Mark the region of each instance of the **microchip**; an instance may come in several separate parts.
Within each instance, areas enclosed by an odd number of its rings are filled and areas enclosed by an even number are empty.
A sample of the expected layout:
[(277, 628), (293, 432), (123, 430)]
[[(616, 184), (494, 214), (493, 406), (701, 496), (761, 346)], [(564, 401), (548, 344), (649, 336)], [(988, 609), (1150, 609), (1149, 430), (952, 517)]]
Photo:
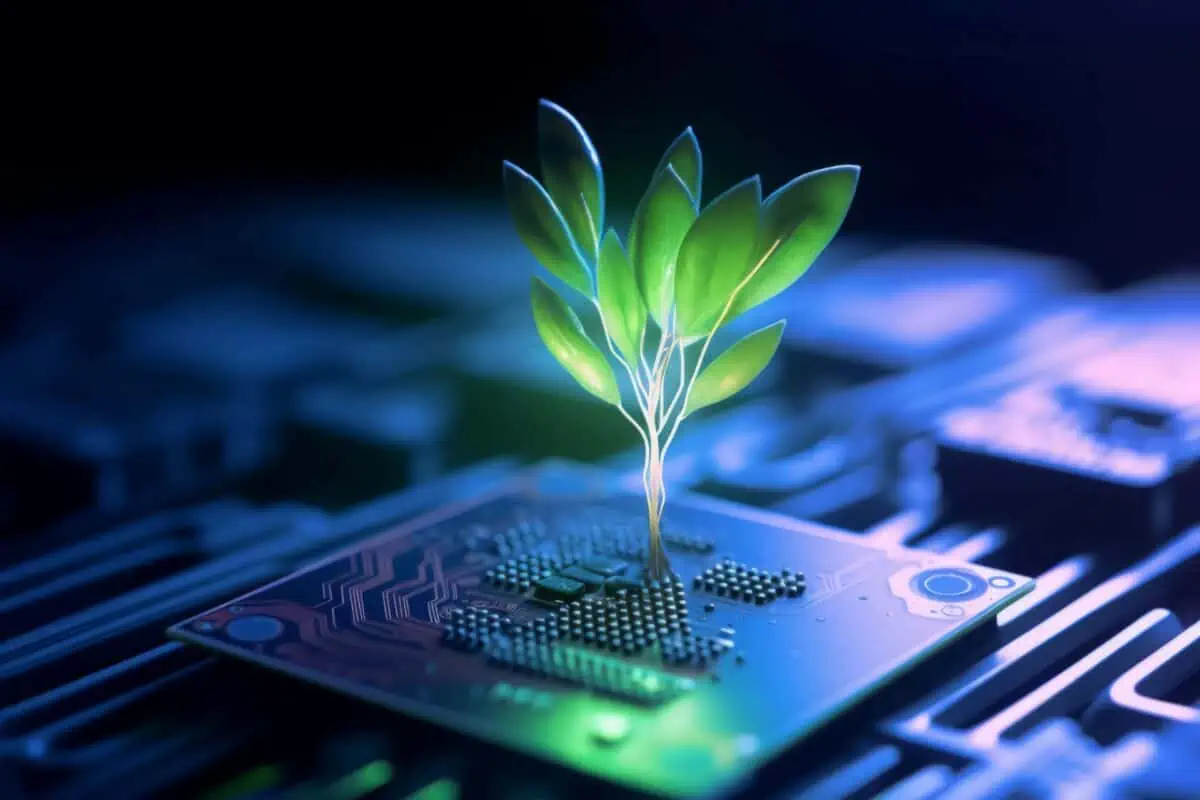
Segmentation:
[(583, 594), (586, 588), (584, 583), (562, 575), (552, 575), (538, 580), (534, 585), (536, 594), (542, 599), (551, 600), (567, 600)]
[(605, 581), (603, 575), (593, 572), (579, 565), (576, 565), (565, 569), (559, 574), (561, 577), (576, 581), (584, 586), (586, 590), (593, 591), (601, 586)]
[[(1180, 319), (1158, 304), (1175, 298), (1167, 295), (1150, 307), (1160, 312), (1143, 317), (1129, 298), (1119, 298), (1118, 309), (1088, 324), (1078, 336), (1088, 355), (1053, 376), (1035, 377), (1013, 384), (990, 396), (971, 399), (942, 412), (934, 424), (942, 509), (947, 518), (1012, 525), (1028, 531), (1079, 532), (1090, 545), (1124, 546), (1131, 530), (1165, 538), (1200, 516), (1200, 400), (1194, 354), (1200, 346), (1200, 328), (1195, 321), (1198, 306), (1193, 305), (1188, 318)], [(1191, 303), (1200, 302), (1200, 287), (1191, 288)]]
[(604, 576), (611, 576), (621, 574), (625, 572), (627, 568), (627, 564), (619, 560), (602, 556), (592, 556), (582, 562), (581, 566), (588, 571)]
[[(666, 517), (675, 531), (704, 531), (716, 550), (672, 552), (669, 573), (651, 580), (626, 553), (628, 532), (645, 529), (645, 499), (637, 494), (600, 494), (588, 469), (557, 465), (581, 488), (539, 493), (540, 481), (523, 475), (507, 491), (416, 519), (171, 628), (171, 636), (411, 716), (573, 768), (590, 777), (635, 790), (675, 797), (708, 795), (736, 785), (757, 767), (819, 731), (846, 710), (983, 623), (1034, 585), (1026, 578), (917, 551), (879, 549), (843, 532), (696, 496), (674, 496)], [(786, 589), (762, 605), (733, 596), (732, 586), (743, 586)], [(516, 552), (503, 555), (475, 547), (483, 531), (515, 541)], [(728, 592), (694, 590), (696, 577), (723, 574)], [(569, 578), (573, 566), (594, 575), (612, 571), (603, 584)], [(804, 577), (805, 591), (785, 591)]]
[(638, 591), (641, 587), (641, 581), (627, 576), (614, 576), (607, 579), (604, 584), (605, 594), (615, 596), (622, 592), (631, 592)]

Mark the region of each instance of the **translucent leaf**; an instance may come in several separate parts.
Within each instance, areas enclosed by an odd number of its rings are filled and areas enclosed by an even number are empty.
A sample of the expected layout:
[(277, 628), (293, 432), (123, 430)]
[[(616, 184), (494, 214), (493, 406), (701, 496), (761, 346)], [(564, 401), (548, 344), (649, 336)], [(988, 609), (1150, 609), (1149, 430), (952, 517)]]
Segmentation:
[(641, 354), (642, 335), (647, 323), (647, 312), (627, 255), (615, 231), (610, 228), (603, 237), (597, 269), (597, 287), (600, 310), (604, 324), (617, 348), (629, 364), (636, 367)]
[(532, 305), (534, 318), (538, 332), (549, 351), (564, 368), (588, 391), (606, 402), (616, 405), (620, 405), (620, 395), (615, 376), (609, 363), (597, 346), (588, 338), (576, 314), (554, 290), (536, 275), (532, 284)]
[(805, 273), (838, 232), (853, 199), (860, 171), (858, 166), (844, 165), (813, 171), (794, 179), (767, 197), (763, 212), (763, 233), (756, 262), (777, 242), (775, 249), (739, 294), (732, 316), (759, 305), (785, 290)]
[(565, 222), (550, 196), (532, 176), (512, 163), (505, 161), (503, 171), (506, 200), (518, 234), (537, 259), (547, 270), (567, 284), (590, 298), (592, 294), (591, 275), (569, 232)]
[(729, 398), (749, 385), (767, 366), (777, 350), (785, 324), (783, 319), (747, 335), (735, 343), (700, 372), (690, 392), (684, 413), (686, 415)]
[(597, 259), (601, 232), (604, 228), (604, 182), (598, 155), (582, 126), (564, 109), (546, 99), (539, 102), (539, 150), (544, 184), (558, 207), (582, 253), (593, 263)]
[(696, 204), (700, 203), (702, 182), (702, 158), (699, 144), (690, 125), (674, 140), (665, 153), (655, 171), (656, 176), (665, 171), (668, 166), (673, 168), (691, 195)]
[(630, 254), (641, 293), (651, 314), (660, 327), (666, 327), (674, 299), (674, 267), (680, 245), (696, 218), (697, 213), (693, 198), (673, 167), (669, 166), (657, 174), (635, 210), (630, 236)]
[[(677, 257), (674, 280), (676, 325), (680, 336), (691, 338), (705, 335), (714, 327), (736, 288), (748, 272), (755, 254), (760, 224), (761, 187), (758, 177), (754, 176), (736, 185), (718, 197), (701, 213), (684, 238)], [(731, 313), (724, 321), (732, 319)]]

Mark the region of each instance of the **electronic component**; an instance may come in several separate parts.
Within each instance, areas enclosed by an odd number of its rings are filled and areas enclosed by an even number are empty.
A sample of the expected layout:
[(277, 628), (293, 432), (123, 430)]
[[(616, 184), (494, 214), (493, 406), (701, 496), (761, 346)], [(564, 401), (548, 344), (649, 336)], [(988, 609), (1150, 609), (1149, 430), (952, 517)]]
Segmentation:
[(887, 250), (806, 281), (802, 289), (788, 298), (787, 316), (796, 322), (787, 327), (783, 348), (789, 379), (795, 387), (837, 378), (844, 384), (861, 384), (957, 354), (1011, 329), (1041, 308), (1083, 288), (1084, 282), (1076, 265), (1034, 254), (971, 246), (931, 243)]
[[(602, 556), (593, 556), (586, 559), (581, 563), (581, 567), (593, 573), (607, 577), (619, 575), (628, 569), (628, 564), (619, 560)], [(669, 535), (664, 534), (664, 539), (668, 544), (676, 538)]]
[(559, 574), (541, 578), (533, 585), (537, 595), (541, 600), (562, 601), (569, 600), (583, 595), (588, 588), (585, 584), (570, 577)]
[(1145, 733), (1129, 735), (1111, 748), (1110, 762), (1120, 769), (1121, 776), (1108, 787), (1103, 796), (1106, 800), (1183, 800), (1200, 796), (1200, 772), (1195, 767), (1196, 754), (1200, 751), (1200, 723), (1177, 723), (1167, 727), (1158, 738)]
[[(879, 549), (845, 533), (700, 497), (674, 497), (666, 520), (672, 532), (713, 546), (673, 551), (669, 575), (653, 580), (640, 569), (645, 550), (633, 544), (646, 536), (644, 499), (636, 494), (597, 494), (592, 472), (562, 464), (545, 467), (516, 479), (509, 491), (427, 515), (174, 627), (171, 635), (428, 721), (556, 761), (615, 783), (665, 795), (694, 796), (728, 786), (783, 749), (817, 732), (825, 723), (995, 614), (1034, 586), (1028, 578), (908, 551)], [(944, 593), (938, 607), (956, 606), (958, 613), (910, 613), (908, 605), (925, 592)], [(721, 575), (726, 593), (692, 589), (696, 580)], [(915, 570), (943, 570), (922, 581), (892, 579)], [(949, 575), (971, 586), (968, 598)]]
[(1043, 725), (1031, 732), (1015, 746), (1000, 752), (989, 762), (966, 771), (953, 786), (938, 796), (951, 800), (1049, 800), (1071, 797), (1094, 798), (1102, 796), (1100, 792), (1106, 781), (1118, 774), (1122, 761), (1128, 763), (1128, 759), (1111, 758), (1094, 742), (1081, 734), (1076, 724), (1070, 720), (1054, 720)]
[(580, 565), (576, 565), (567, 569), (560, 573), (562, 577), (579, 582), (584, 586), (586, 591), (593, 591), (601, 587), (605, 582), (605, 576), (599, 574), (591, 571)]
[(1163, 537), (1200, 518), (1200, 374), (1193, 374), (1200, 334), (1194, 314), (1181, 314), (1167, 302), (1177, 303), (1188, 294), (1176, 286), (1177, 293), (1158, 298), (1169, 305), (1159, 309), (1146, 298), (1116, 300), (1114, 309), (1090, 323), (1083, 336), (1106, 344), (1053, 377), (1023, 382), (994, 398), (957, 407), (943, 413), (936, 425), (938, 470), (947, 514), (1034, 526), (1067, 527), (1085, 533), (1100, 529), (1150, 532)]
[(699, 592), (715, 593), (736, 600), (762, 605), (783, 597), (797, 597), (805, 590), (806, 584), (804, 574), (786, 569), (773, 573), (733, 561), (727, 558), (707, 569), (693, 579), (693, 589)]

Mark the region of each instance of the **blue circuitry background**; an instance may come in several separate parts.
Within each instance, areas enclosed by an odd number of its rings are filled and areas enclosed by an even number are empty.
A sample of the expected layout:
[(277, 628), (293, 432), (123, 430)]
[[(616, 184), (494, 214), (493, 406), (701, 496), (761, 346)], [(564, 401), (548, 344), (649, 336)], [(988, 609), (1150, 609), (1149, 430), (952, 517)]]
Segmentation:
[(1003, 612), (985, 650), (882, 697), (821, 759), (791, 759), (769, 774), (759, 796), (786, 798), (1200, 798), (1200, 348), (1200, 254), (1194, 237), (1200, 107), (1183, 99), (1195, 70), (1200, 11), (1188, 3), (1128, 4), (1118, 9), (852, 3), (802, 11), (793, 4), (610, 4), (603, 9), (424, 9), (397, 25), (319, 20), (310, 39), (240, 17), (139, 34), (147, 20), (6, 20), (0, 234), (0, 798), (271, 797), (568, 797), (571, 777), (215, 660), (164, 639), (164, 628), (421, 511), (489, 490), (520, 466), (553, 455), (597, 464), (636, 487), (641, 456), (626, 423), (579, 392), (538, 345), (524, 297), (533, 265), (497, 204), (501, 158), (533, 163), (534, 102), (547, 95), (576, 113), (595, 138), (611, 182), (615, 218), (628, 213), (663, 146), (690, 123), (705, 149), (707, 194), (759, 170), (769, 187), (824, 163), (862, 162), (861, 191), (842, 235), (801, 283), (745, 324), (787, 316), (787, 337), (774, 365), (744, 396), (685, 425), (667, 469), (673, 485), (837, 526), (878, 545), (903, 544), (1037, 577), (1038, 590)]
[[(222, 275), (91, 323), (67, 317), (24, 329), (0, 355), (5, 498), (0, 659), (0, 763), (17, 796), (82, 797), (216, 788), (258, 768), (284, 797), (292, 786), (334, 783), (378, 761), (389, 764), (388, 797), (447, 776), (476, 796), (466, 764), (491, 757), (433, 737), (415, 754), (352, 707), (309, 695), (328, 731), (299, 732), (287, 722), (295, 688), (260, 681), (163, 639), (165, 626), (277, 577), (331, 549), (441, 503), (485, 491), (522, 463), (553, 455), (592, 460), (636, 486), (640, 457), (602, 407), (587, 400), (540, 353), (516, 288), (458, 308), (435, 301), (480, 263), (471, 250), (437, 249), (441, 269), (417, 272), (406, 247), (431, 248), (425, 218), (379, 200), (361, 230), (348, 223), (336, 201), (307, 208), (210, 209), (207, 225), (259, 226), (255, 249), (304, 250), (306, 238), (350, 249), (385, 230), (393, 249), (352, 269), (333, 255), (288, 276)], [(1001, 797), (1020, 788), (1041, 797), (1087, 785), (1112, 797), (1172, 796), (1141, 788), (1176, 781), (1194, 795), (1194, 777), (1177, 753), (1197, 726), (1200, 613), (1194, 573), (1200, 556), (1196, 478), (1196, 353), (1200, 343), (1200, 280), (1184, 271), (1107, 292), (1094, 291), (1086, 269), (1065, 260), (964, 242), (884, 242), (852, 230), (801, 284), (766, 311), (789, 316), (789, 336), (776, 368), (739, 402), (698, 419), (680, 439), (669, 471), (674, 484), (843, 527), (872, 542), (909, 545), (1039, 577), (1037, 591), (1001, 614), (991, 656), (947, 670), (837, 750), (838, 765), (796, 763), (776, 780), (780, 796)], [(529, 269), (497, 210), (493, 232), (491, 269)], [(355, 305), (367, 275), (372, 300), (428, 309), (414, 324)], [(557, 777), (496, 766), (515, 797)], [(204, 251), (184, 246), (175, 258), (203, 259)], [(970, 313), (942, 316), (945, 305), (968, 304)]]

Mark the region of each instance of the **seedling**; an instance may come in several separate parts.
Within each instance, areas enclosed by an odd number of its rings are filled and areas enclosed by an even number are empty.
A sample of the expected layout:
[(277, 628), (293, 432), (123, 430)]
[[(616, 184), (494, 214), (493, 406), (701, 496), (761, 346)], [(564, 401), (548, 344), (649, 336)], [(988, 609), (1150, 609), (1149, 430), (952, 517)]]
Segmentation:
[[(503, 164), (505, 194), (518, 234), (540, 263), (569, 289), (580, 294), (598, 314), (605, 342), (593, 341), (568, 302), (539, 276), (532, 279), (532, 308), (537, 329), (548, 350), (585, 390), (615, 407), (639, 433), (645, 452), (642, 480), (649, 514), (648, 572), (660, 577), (668, 567), (660, 529), (667, 498), (663, 464), (684, 418), (739, 393), (765, 369), (778, 347), (786, 320), (780, 320), (748, 334), (706, 364), (714, 334), (743, 313), (779, 294), (804, 274), (837, 233), (854, 196), (860, 170), (856, 165), (833, 166), (796, 177), (763, 200), (758, 175), (740, 182), (701, 208), (702, 158), (698, 142), (690, 126), (669, 145), (637, 207), (625, 246), (614, 229), (605, 227), (605, 186), (600, 160), (584, 128), (563, 108), (543, 99), (539, 105), (538, 128), (542, 183), (509, 161)], [(623, 393), (614, 364), (629, 381)]]

